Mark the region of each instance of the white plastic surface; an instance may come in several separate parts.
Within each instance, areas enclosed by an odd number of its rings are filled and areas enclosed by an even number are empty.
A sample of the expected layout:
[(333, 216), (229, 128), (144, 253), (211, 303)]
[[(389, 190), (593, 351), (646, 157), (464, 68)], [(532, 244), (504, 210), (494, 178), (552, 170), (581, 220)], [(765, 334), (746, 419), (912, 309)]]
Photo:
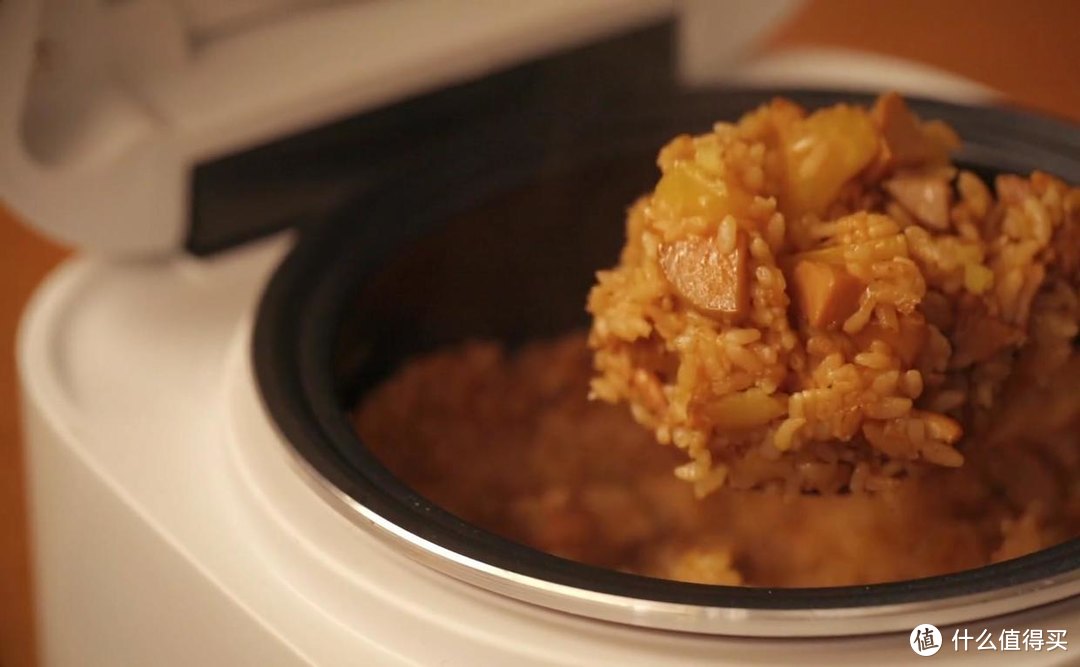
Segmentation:
[(822, 47), (804, 47), (770, 52), (720, 76), (715, 73), (704, 73), (694, 81), (701, 84), (713, 84), (724, 81), (782, 88), (816, 88), (842, 90), (880, 92), (884, 90), (894, 90), (906, 95), (970, 104), (989, 104), (1000, 96), (993, 89), (960, 76), (934, 67), (885, 55)]
[(29, 222), (60, 241), (107, 253), (152, 255), (175, 251), (183, 239), (188, 218), (189, 172), (192, 164), (350, 113), (354, 113), (650, 21), (671, 12), (672, 0), (546, 0), (542, 2), (505, 2), (501, 0), (423, 0), (256, 3), (214, 13), (210, 2), (153, 0), (5, 0), (0, 3), (0, 194)]

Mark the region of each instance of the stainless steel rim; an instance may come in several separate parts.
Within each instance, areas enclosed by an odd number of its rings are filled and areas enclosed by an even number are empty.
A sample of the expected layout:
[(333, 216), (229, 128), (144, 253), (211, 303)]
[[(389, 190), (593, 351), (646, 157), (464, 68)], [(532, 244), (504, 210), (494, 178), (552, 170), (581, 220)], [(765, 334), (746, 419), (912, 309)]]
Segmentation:
[(772, 609), (707, 606), (640, 599), (577, 588), (507, 570), (455, 552), (404, 529), (344, 493), (322, 475), (292, 447), (284, 445), (288, 457), (304, 481), (335, 510), (369, 534), (421, 564), (443, 574), (494, 593), (569, 614), (646, 628), (725, 636), (802, 638), (868, 635), (908, 630), (923, 622), (946, 625), (994, 617), (1075, 598), (1080, 604), (1080, 567), (1039, 580), (1007, 586), (987, 591), (910, 603), (815, 609)]

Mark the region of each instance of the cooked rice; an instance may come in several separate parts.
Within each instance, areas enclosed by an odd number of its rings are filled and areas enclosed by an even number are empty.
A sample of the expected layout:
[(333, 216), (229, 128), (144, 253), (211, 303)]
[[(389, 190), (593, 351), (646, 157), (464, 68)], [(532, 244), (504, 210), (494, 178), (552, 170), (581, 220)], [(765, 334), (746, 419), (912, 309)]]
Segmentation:
[(483, 528), (554, 554), (599, 566), (687, 581), (772, 586), (819, 586), (875, 583), (952, 572), (1018, 556), (1080, 536), (1080, 359), (1075, 344), (1080, 326), (1080, 191), (1045, 173), (998, 176), (991, 185), (947, 160), (957, 136), (942, 123), (920, 121), (892, 94), (869, 111), (843, 105), (811, 114), (782, 99), (700, 137), (679, 136), (660, 152), (661, 182), (628, 211), (626, 244), (616, 268), (601, 272), (588, 300), (592, 330), (508, 353), (496, 343), (467, 343), (412, 360), (366, 398), (354, 416), (359, 434), (393, 472), (427, 498)]
[[(979, 438), (1008, 383), (1038, 382), (1048, 369), (1071, 358), (1078, 323), (1077, 288), (1080, 251), (1080, 190), (1044, 173), (998, 176), (993, 193), (976, 174), (953, 167), (947, 159), (958, 140), (944, 124), (920, 122), (895, 95), (886, 95), (870, 111), (843, 105), (811, 113), (780, 99), (731, 124), (719, 123), (706, 135), (677, 137), (660, 152), (661, 179), (655, 191), (629, 209), (626, 242), (617, 268), (600, 272), (587, 306), (595, 318), (589, 340), (597, 373), (590, 387), (593, 398), (628, 404), (635, 419), (652, 431), (659, 442), (681, 448), (695, 465), (678, 467), (678, 476), (695, 484), (699, 495), (715, 488), (718, 467), (729, 484), (742, 488), (776, 485), (817, 492), (861, 490), (918, 473), (925, 465), (955, 467), (964, 463), (963, 434)], [(718, 281), (740, 282), (722, 262), (745, 262), (746, 305), (716, 300)], [(794, 297), (801, 294), (841, 311), (835, 321), (814, 320)], [(800, 277), (800, 263), (826, 278)], [(700, 266), (711, 262), (724, 269), (705, 274)], [(740, 238), (750, 253), (738, 255)]]
[[(934, 468), (918, 478), (881, 485), (856, 465), (853, 483), (874, 487), (877, 493), (810, 495), (722, 488), (699, 501), (690, 486), (670, 474), (682, 455), (674, 448), (662, 447), (620, 407), (586, 399), (591, 368), (584, 335), (573, 334), (556, 341), (534, 343), (511, 355), (496, 343), (468, 343), (414, 359), (364, 400), (354, 419), (361, 437), (391, 471), (425, 497), (479, 527), (556, 555), (607, 568), (684, 581), (769, 586), (819, 586), (875, 583), (948, 573), (1022, 555), (1080, 535), (1080, 449), (1076, 397), (1080, 391), (1080, 361), (1075, 359), (1041, 389), (1007, 404), (999, 420), (999, 436), (968, 447), (962, 468)], [(837, 468), (825, 455), (802, 474), (827, 481)], [(1029, 423), (1036, 405), (1044, 419)], [(765, 467), (771, 463), (760, 456), (753, 463)]]

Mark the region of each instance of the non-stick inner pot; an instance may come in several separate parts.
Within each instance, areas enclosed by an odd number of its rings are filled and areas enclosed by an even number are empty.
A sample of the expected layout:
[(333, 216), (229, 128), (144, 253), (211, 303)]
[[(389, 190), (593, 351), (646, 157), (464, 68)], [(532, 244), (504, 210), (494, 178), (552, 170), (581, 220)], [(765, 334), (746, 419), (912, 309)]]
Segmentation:
[[(771, 589), (697, 585), (654, 579), (581, 565), (516, 544), (466, 523), (417, 495), (385, 469), (356, 435), (346, 414), (361, 396), (413, 354), (469, 338), (499, 339), (513, 344), (587, 326), (583, 303), (596, 269), (613, 264), (622, 239), (625, 208), (656, 180), (655, 153), (665, 140), (679, 133), (705, 130), (717, 119), (732, 119), (779, 93), (812, 108), (845, 100), (866, 104), (870, 98), (829, 93), (739, 91), (662, 97), (576, 115), (557, 109), (523, 109), (462, 126), (418, 147), (375, 187), (305, 233), (273, 278), (261, 305), (253, 343), (259, 385), (272, 416), (317, 485), (339, 509), (417, 558), (448, 573), (512, 596), (605, 619), (672, 629), (737, 634), (790, 633), (790, 621), (801, 621), (805, 634), (848, 634), (843, 617), (879, 618), (856, 631), (871, 632), (906, 627), (901, 610), (953, 609), (955, 618), (971, 618), (987, 600), (1013, 599), (1013, 609), (1075, 594), (1080, 578), (1080, 539), (1007, 562), (950, 575), (879, 585), (812, 589)], [(1041, 169), (1080, 183), (1080, 133), (1067, 125), (1010, 111), (915, 101), (912, 106), (924, 117), (944, 119), (959, 130), (966, 143), (958, 162), (983, 174)], [(766, 622), (750, 628), (722, 610), (746, 610)]]

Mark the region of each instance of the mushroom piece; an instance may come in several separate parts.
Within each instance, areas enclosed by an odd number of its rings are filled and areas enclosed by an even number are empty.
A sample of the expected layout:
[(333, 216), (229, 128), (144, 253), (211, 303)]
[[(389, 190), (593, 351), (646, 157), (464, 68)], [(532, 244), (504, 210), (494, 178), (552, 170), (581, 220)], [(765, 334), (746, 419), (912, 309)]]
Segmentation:
[(936, 174), (925, 175), (921, 174), (903, 174), (886, 181), (883, 185), (884, 189), (907, 211), (926, 227), (938, 231), (948, 230), (950, 222), (950, 210), (952, 202), (952, 189), (946, 177)]

